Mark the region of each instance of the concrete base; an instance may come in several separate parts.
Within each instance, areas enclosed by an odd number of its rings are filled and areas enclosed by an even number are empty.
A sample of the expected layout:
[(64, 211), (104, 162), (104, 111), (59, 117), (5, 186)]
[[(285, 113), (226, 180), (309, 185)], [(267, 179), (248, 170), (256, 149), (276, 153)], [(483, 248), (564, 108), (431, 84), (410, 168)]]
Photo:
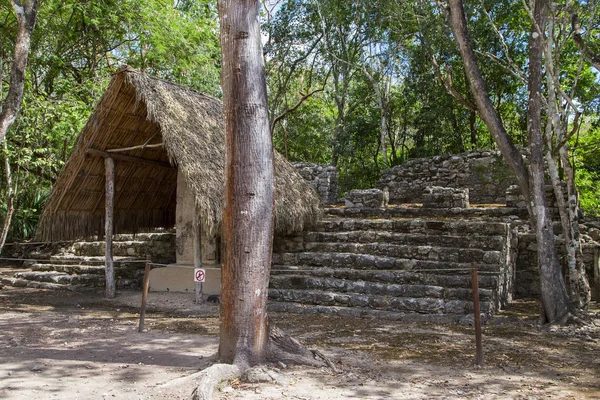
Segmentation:
[[(151, 270), (150, 274), (149, 291), (155, 291), (188, 292), (193, 293), (195, 289), (194, 274), (194, 269), (193, 265), (172, 264), (165, 268), (159, 268)], [(220, 265), (210, 265), (202, 268), (206, 270), (206, 280), (203, 285), (203, 295), (220, 294), (221, 272)]]

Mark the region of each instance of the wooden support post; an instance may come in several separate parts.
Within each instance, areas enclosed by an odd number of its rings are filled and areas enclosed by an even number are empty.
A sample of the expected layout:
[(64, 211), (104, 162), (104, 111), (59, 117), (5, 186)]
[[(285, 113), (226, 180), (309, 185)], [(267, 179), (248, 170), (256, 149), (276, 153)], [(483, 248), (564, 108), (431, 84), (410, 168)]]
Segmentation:
[(114, 205), (115, 171), (115, 163), (113, 158), (107, 157), (105, 160), (105, 174), (106, 178), (105, 203), (105, 242), (106, 246), (105, 251), (106, 262), (105, 263), (106, 293), (106, 297), (110, 299), (115, 297), (116, 287), (114, 270), (113, 251), (113, 247), (112, 243), (113, 237)]
[(144, 274), (143, 285), (142, 300), (140, 314), (140, 318), (138, 331), (143, 332), (147, 299), (149, 287), (150, 269), (150, 257), (151, 256), (147, 255), (146, 260)]
[(483, 366), (484, 362), (482, 342), (481, 324), (480, 315), (480, 301), (478, 291), (478, 273), (477, 268), (474, 264), (471, 271), (472, 281), (473, 300), (474, 310), (474, 319), (476, 342), (476, 349), (475, 364), (479, 366)]
[[(198, 212), (196, 211), (193, 218), (193, 241), (194, 263), (194, 268), (202, 268), (202, 253), (201, 246), (202, 242), (201, 237), (201, 225), (200, 225)], [(196, 282), (195, 286), (196, 304), (204, 304), (203, 293), (203, 283)]]

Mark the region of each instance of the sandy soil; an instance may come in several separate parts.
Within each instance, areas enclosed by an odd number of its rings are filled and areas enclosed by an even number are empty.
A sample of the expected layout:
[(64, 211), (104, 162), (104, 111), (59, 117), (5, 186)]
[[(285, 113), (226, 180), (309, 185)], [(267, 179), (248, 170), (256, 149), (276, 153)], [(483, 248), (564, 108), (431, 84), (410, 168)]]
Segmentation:
[[(505, 398), (524, 399), (600, 399), (600, 315), (597, 307), (593, 316), (596, 326), (576, 328), (539, 328), (536, 323), (536, 303), (519, 302), (488, 322), (484, 330), (485, 368), (472, 367), (474, 345), (473, 328), (469, 326), (348, 319), (317, 316), (271, 315), (272, 320), (311, 347), (317, 348), (334, 360), (342, 372), (337, 374), (321, 368), (271, 366), (282, 382), (250, 384), (237, 380), (222, 383), (216, 397), (221, 400), (248, 399), (483, 399)], [(192, 294), (150, 293), (145, 333), (137, 333), (140, 292), (122, 292), (113, 301), (103, 300), (101, 292), (73, 293), (6, 287), (0, 290), (0, 399), (189, 399), (195, 381), (185, 378), (209, 365), (218, 345), (218, 309), (216, 305), (195, 306)]]

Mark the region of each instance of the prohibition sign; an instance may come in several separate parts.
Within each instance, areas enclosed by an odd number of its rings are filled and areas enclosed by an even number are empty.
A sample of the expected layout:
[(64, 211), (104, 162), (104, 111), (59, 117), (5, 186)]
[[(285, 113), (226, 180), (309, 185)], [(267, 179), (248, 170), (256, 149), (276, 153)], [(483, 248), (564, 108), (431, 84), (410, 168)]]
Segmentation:
[(205, 282), (206, 274), (204, 269), (195, 269), (194, 272), (194, 281), (198, 283), (202, 283)]

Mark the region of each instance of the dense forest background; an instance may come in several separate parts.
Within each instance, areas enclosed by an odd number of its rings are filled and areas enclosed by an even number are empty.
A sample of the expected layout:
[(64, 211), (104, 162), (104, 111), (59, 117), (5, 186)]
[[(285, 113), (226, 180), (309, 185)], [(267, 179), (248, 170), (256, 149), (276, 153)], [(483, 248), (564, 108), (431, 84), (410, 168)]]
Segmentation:
[[(444, 16), (434, 2), (383, 0), (361, 1), (327, 0), (270, 0), (263, 3), (264, 56), (267, 70), (271, 125), (275, 147), (291, 160), (333, 164), (340, 170), (340, 195), (352, 188), (373, 187), (383, 170), (412, 158), (494, 148), (489, 132), (474, 110), (461, 59)], [(220, 57), (216, 2), (211, 0), (78, 0), (44, 0), (41, 4), (30, 53), (24, 99), (19, 118), (2, 145), (0, 214), (5, 215), (9, 190), (14, 194), (15, 210), (9, 240), (27, 239), (33, 234), (41, 208), (54, 180), (69, 156), (70, 149), (115, 70), (124, 63), (163, 78), (220, 97)], [(582, 115), (563, 114), (570, 134), (569, 151), (576, 173), (582, 208), (588, 213), (600, 215), (600, 78), (593, 66), (594, 55), (600, 54), (600, 17), (594, 1), (553, 3), (551, 11), (553, 31), (552, 51), (557, 83), (568, 93)], [(465, 1), (471, 38), (493, 102), (515, 144), (527, 146), (527, 98), (528, 38), (531, 21), (521, 1), (508, 0), (498, 1)], [(16, 29), (16, 18), (7, 0), (0, 0), (0, 99), (5, 98)], [(585, 52), (574, 39), (575, 32), (586, 41)], [(575, 14), (582, 29), (580, 33), (573, 28)]]

